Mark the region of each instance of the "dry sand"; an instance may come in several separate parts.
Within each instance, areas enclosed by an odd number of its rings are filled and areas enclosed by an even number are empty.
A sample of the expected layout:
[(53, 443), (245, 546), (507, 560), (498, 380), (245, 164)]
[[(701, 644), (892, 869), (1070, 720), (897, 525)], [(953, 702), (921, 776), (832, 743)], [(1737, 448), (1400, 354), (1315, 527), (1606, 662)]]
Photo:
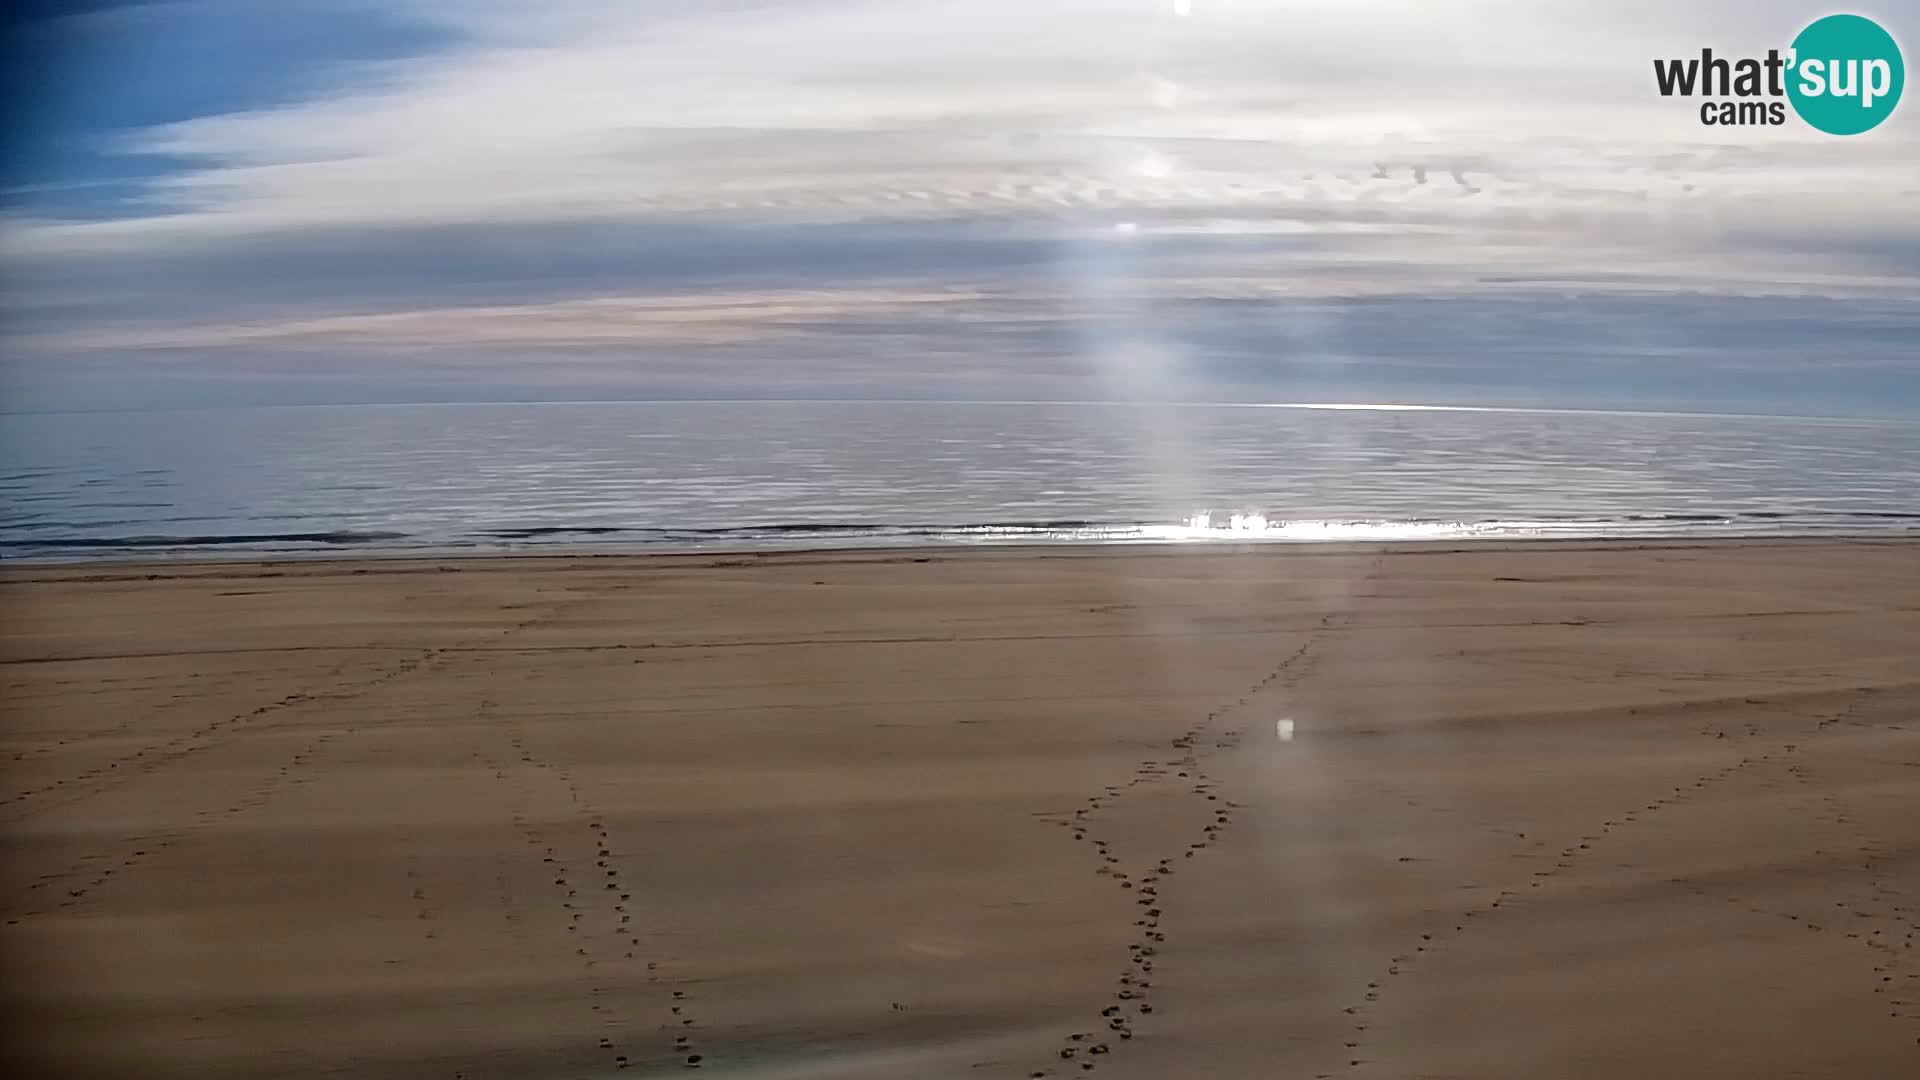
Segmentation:
[(6, 1005), (12, 1076), (572, 1078), (668, 1074), (833, 1078), (1541, 1078), (1920, 1077), (1920, 545), (1893, 543), (1719, 543), (1665, 546), (1551, 545), (1469, 549), (1084, 550), (483, 559), (15, 569), (4, 575)]

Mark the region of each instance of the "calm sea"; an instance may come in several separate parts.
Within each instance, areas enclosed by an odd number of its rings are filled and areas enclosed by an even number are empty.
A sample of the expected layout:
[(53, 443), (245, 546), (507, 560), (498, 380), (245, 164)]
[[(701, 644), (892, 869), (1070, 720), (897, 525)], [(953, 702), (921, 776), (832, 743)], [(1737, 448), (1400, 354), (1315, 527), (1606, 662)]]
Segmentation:
[(738, 402), (366, 406), (0, 416), (0, 549), (9, 559), (459, 549), (835, 546), (948, 543), (1856, 534), (1920, 532), (1920, 431), (1914, 423), (1685, 415), (1282, 407)]

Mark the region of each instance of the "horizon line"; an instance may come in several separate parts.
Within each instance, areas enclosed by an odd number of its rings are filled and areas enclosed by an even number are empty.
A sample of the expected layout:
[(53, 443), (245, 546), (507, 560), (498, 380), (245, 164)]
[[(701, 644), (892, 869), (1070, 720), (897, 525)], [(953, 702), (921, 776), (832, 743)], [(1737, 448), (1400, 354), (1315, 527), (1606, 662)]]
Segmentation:
[(1909, 421), (1910, 417), (1897, 415), (1849, 415), (1615, 408), (1568, 406), (1516, 406), (1391, 402), (1147, 401), (1110, 399), (950, 399), (928, 398), (786, 398), (732, 397), (728, 398), (592, 398), (574, 399), (514, 398), (430, 401), (298, 402), (141, 406), (36, 410), (0, 410), (0, 417), (341, 408), (479, 407), (513, 405), (571, 406), (614, 405), (700, 405), (777, 404), (934, 406), (1066, 406), (1089, 407), (1282, 409), (1313, 411), (1394, 412), (1440, 412), (1798, 420), (1881, 423)]

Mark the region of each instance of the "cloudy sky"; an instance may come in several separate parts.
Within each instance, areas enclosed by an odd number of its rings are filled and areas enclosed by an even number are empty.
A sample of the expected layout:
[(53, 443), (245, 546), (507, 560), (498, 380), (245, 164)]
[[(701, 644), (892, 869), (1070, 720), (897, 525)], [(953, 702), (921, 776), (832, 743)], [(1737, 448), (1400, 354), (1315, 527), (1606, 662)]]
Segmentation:
[[(1805, 2), (1462, 0), (312, 0), (95, 3), (14, 30), (0, 263), (5, 275), (5, 407), (18, 410), (228, 403), (722, 397), (1376, 401), (1846, 413), (1920, 412), (1920, 122), (1910, 101), (1870, 135), (1834, 139), (1804, 127), (1702, 127), (1695, 104), (1656, 95), (1654, 57), (1762, 54), (1829, 9)], [(1912, 42), (1920, 11), (1884, 2), (1855, 8)]]

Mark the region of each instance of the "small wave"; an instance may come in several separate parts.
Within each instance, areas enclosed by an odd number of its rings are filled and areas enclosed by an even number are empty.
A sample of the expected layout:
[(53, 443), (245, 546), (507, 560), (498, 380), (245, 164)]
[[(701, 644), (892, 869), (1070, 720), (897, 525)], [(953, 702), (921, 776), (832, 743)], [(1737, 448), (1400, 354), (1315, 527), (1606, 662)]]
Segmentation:
[(502, 539), (533, 539), (546, 536), (577, 535), (602, 535), (638, 531), (632, 528), (619, 526), (555, 525), (506, 528), (483, 531), (480, 535)]
[(1773, 521), (1814, 521), (1831, 519), (1886, 520), (1920, 520), (1920, 512), (1886, 511), (1821, 510), (1817, 511), (1734, 511), (1718, 513), (1662, 513), (1622, 515), (1619, 520), (1633, 522), (1732, 522), (1746, 520)]
[(1040, 520), (1031, 521), (959, 523), (870, 522), (812, 522), (770, 523), (721, 527), (644, 530), (651, 531), (720, 536), (758, 534), (818, 534), (882, 532), (937, 533), (976, 530), (1061, 531), (1069, 529), (1134, 527), (1136, 523), (1077, 520)]
[(485, 530), (478, 535), (506, 539), (534, 539), (548, 536), (625, 534), (644, 537), (744, 538), (778, 536), (938, 535), (1001, 531), (1039, 533), (1083, 529), (1124, 529), (1141, 527), (1135, 523), (1076, 520), (1050, 520), (1044, 521), (961, 523), (867, 522), (776, 522), (744, 525), (701, 527), (688, 526), (666, 527), (594, 525), (556, 525), (505, 527)]
[(187, 535), (180, 536), (152, 535), (106, 537), (47, 537), (28, 539), (0, 539), (0, 547), (52, 549), (137, 549), (245, 545), (300, 544), (345, 545), (377, 543), (407, 539), (410, 535), (403, 532), (335, 530), (320, 532), (291, 533)]

